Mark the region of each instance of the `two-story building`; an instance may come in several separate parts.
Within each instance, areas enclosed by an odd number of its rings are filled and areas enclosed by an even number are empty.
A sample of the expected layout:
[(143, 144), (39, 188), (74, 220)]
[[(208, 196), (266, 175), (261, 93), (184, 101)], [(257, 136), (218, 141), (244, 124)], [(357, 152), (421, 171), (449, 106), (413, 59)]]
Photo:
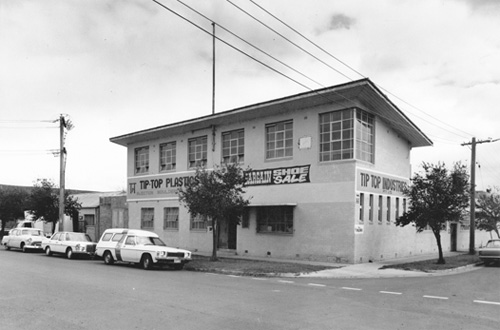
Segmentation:
[(197, 167), (203, 166), (209, 169), (224, 163), (238, 163), (249, 170), (245, 196), (251, 198), (248, 211), (239, 225), (221, 225), (218, 246), (242, 255), (321, 260), (356, 263), (434, 252), (437, 248), (432, 233), (417, 234), (412, 226), (402, 228), (394, 226), (395, 219), (406, 210), (408, 203), (402, 192), (412, 174), (410, 155), (412, 148), (432, 146), (431, 140), (368, 79), (360, 80), (153, 128), (111, 138), (112, 142), (127, 147), (127, 198), (130, 228), (140, 228), (156, 232), (170, 245), (198, 251), (210, 252), (212, 248), (211, 224), (202, 218), (193, 218), (179, 201), (176, 191), (192, 178)]

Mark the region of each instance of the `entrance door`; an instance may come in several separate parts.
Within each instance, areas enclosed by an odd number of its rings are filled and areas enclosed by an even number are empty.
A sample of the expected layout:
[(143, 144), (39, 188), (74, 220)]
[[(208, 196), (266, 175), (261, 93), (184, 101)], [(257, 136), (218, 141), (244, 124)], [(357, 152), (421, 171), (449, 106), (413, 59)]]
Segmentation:
[(450, 236), (451, 234), (450, 241), (450, 250), (453, 252), (457, 251), (457, 223), (451, 223), (450, 226)]
[(225, 221), (221, 221), (219, 225), (218, 242), (218, 248), (223, 249), (236, 249), (237, 226), (237, 223), (232, 221), (231, 222)]

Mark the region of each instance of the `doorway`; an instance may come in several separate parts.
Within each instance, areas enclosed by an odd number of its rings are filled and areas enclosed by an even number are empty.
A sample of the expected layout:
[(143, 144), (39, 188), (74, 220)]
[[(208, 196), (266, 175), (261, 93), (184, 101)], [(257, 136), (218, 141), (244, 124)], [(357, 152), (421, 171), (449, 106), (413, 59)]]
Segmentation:
[(237, 234), (237, 223), (234, 221), (221, 221), (218, 230), (219, 230), (218, 235), (219, 239), (218, 240), (218, 249), (229, 249), (236, 250)]
[(457, 223), (451, 223), (450, 226), (450, 251), (452, 252), (456, 252), (457, 250)]

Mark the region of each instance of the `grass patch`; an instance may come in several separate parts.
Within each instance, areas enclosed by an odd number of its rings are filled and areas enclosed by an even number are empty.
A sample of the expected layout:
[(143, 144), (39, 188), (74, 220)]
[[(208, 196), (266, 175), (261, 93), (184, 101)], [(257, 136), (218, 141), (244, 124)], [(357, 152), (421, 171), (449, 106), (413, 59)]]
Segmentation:
[(386, 265), (380, 268), (385, 269), (390, 268), (415, 271), (430, 272), (451, 269), (469, 265), (474, 264), (480, 263), (481, 261), (477, 255), (462, 254), (455, 256), (445, 257), (445, 264), (437, 264), (437, 256), (435, 259), (420, 261), (398, 264), (390, 265)]
[(294, 274), (314, 272), (327, 269), (336, 268), (334, 267), (294, 263), (251, 260), (232, 258), (221, 258), (217, 261), (209, 261), (210, 257), (198, 256), (193, 256), (193, 260), (184, 266), (184, 270), (220, 273), (230, 273), (251, 276), (273, 276), (285, 273), (292, 273)]

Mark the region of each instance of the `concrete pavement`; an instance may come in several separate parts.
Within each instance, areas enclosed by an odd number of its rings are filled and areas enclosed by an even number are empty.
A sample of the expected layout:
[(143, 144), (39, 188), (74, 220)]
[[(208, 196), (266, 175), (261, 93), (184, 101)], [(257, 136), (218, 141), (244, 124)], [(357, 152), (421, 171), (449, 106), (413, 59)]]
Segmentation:
[[(427, 272), (403, 270), (392, 268), (388, 268), (380, 269), (384, 266), (426, 260), (438, 259), (437, 253), (423, 255), (368, 263), (354, 264), (346, 264), (322, 262), (302, 260), (266, 258), (243, 256), (225, 253), (218, 253), (219, 256), (225, 258), (231, 258), (266, 261), (271, 262), (282, 262), (308, 264), (314, 265), (331, 266), (332, 268), (316, 272), (297, 274), (281, 274), (282, 277), (298, 277), (321, 278), (380, 278), (403, 277), (418, 277), (439, 276), (462, 272), (471, 271), (477, 268), (474, 264), (462, 267), (440, 271)], [(444, 252), (444, 258), (448, 257), (466, 253), (467, 252)]]

